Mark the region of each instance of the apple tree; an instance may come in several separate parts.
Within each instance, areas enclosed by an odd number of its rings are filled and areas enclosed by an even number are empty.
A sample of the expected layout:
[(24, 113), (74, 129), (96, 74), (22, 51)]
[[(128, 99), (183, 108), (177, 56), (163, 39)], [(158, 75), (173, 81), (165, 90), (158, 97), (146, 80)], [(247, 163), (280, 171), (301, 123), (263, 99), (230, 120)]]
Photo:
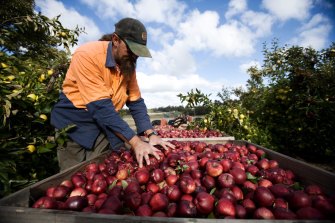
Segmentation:
[(255, 143), (260, 143), (267, 146), (269, 141), (267, 132), (263, 129), (259, 129), (250, 119), (250, 111), (246, 109), (238, 99), (232, 99), (235, 93), (239, 91), (238, 89), (231, 90), (223, 88), (222, 91), (217, 94), (219, 100), (213, 100), (209, 98), (210, 96), (203, 93), (197, 89), (194, 91), (192, 90), (185, 95), (179, 94), (178, 96), (182, 102), (186, 102), (186, 107), (193, 108), (200, 106), (207, 108), (208, 112), (200, 122), (194, 122), (190, 124), (190, 128), (199, 127), (202, 129), (208, 129), (221, 131), (228, 135), (233, 136), (237, 139), (251, 141)]
[(51, 19), (43, 15), (34, 12), (34, 1), (25, 1), (14, 0), (10, 1), (4, 1), (0, 10), (0, 111), (1, 118), (0, 123), (0, 197), (58, 172), (55, 147), (54, 130), (49, 122), (49, 116), (52, 106), (58, 98), (61, 82), (69, 60), (69, 48), (77, 43), (77, 37), (82, 30), (78, 28), (70, 30), (62, 26), (57, 17)]
[(335, 47), (334, 43), (327, 49), (317, 51), (312, 48), (306, 48), (298, 46), (285, 47), (279, 47), (275, 40), (270, 49), (264, 46), (264, 65), (260, 68), (253, 67), (249, 69), (250, 78), (248, 81), (247, 90), (238, 92), (239, 98), (245, 107), (252, 112), (252, 118), (259, 128), (267, 129), (270, 134), (272, 147), (284, 153), (316, 161), (317, 156), (320, 160), (325, 159), (333, 158), (335, 153), (333, 127), (335, 123)]

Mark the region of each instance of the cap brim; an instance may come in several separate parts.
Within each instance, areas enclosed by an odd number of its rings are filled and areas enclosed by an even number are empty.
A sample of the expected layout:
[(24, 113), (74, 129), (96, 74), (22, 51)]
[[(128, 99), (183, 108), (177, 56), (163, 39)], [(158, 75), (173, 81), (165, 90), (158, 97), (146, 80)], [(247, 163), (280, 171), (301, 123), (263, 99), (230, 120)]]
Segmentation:
[(136, 55), (140, 57), (150, 57), (150, 58), (152, 57), (148, 48), (144, 45), (131, 41), (126, 39), (125, 41), (132, 52)]

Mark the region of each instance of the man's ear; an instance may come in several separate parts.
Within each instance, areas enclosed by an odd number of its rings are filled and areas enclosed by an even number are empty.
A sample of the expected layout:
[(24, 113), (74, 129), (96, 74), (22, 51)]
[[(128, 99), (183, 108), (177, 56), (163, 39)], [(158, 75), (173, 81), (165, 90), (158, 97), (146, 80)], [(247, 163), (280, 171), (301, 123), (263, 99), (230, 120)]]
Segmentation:
[(118, 46), (119, 42), (120, 42), (120, 38), (114, 33), (113, 32), (112, 38), (112, 42), (114, 46)]

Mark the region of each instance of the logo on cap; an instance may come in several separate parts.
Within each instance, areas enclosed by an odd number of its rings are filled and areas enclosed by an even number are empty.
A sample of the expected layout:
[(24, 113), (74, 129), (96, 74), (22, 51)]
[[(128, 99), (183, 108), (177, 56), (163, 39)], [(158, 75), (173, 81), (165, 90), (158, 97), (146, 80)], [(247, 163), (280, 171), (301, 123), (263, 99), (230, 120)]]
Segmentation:
[(141, 36), (143, 41), (146, 41), (147, 39), (147, 33), (146, 32), (142, 32), (142, 35)]

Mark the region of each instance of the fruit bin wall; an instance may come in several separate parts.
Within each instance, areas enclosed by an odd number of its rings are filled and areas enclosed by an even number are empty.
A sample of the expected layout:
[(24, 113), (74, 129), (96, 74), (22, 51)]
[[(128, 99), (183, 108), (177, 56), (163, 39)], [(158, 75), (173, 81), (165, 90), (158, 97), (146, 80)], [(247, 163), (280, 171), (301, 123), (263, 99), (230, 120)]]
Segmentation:
[[(51, 223), (55, 222), (59, 223), (74, 222), (88, 223), (89, 222), (97, 222), (101, 223), (108, 222), (158, 222), (195, 222), (206, 223), (223, 222), (223, 219), (178, 218), (144, 217), (135, 216), (113, 215), (68, 211), (30, 208), (32, 204), (33, 200), (45, 193), (45, 190), (49, 187), (57, 185), (66, 179), (69, 179), (72, 174), (83, 169), (85, 165), (91, 162), (101, 162), (106, 157), (107, 153), (96, 158), (77, 165), (63, 172), (52, 176), (5, 197), (0, 200), (0, 223), (5, 222), (11, 223), (32, 222), (36, 223), (45, 222)], [(277, 160), (281, 168), (293, 170), (301, 183), (306, 184), (310, 184), (314, 183), (320, 185), (326, 194), (331, 195), (335, 193), (335, 174), (326, 171), (317, 167), (312, 166), (306, 163), (249, 142), (242, 140), (225, 140), (212, 138), (197, 140), (203, 141), (209, 144), (224, 143), (230, 142), (234, 144), (243, 145), (251, 144), (263, 149), (266, 153), (268, 158)], [(261, 220), (261, 222), (321, 222), (314, 220)], [(224, 219), (224, 222), (231, 222), (235, 223), (240, 222), (259, 222), (259, 219)], [(194, 141), (195, 139), (180, 139), (178, 141)], [(172, 139), (163, 139), (167, 141)], [(322, 221), (325, 222), (333, 222), (331, 221)]]

